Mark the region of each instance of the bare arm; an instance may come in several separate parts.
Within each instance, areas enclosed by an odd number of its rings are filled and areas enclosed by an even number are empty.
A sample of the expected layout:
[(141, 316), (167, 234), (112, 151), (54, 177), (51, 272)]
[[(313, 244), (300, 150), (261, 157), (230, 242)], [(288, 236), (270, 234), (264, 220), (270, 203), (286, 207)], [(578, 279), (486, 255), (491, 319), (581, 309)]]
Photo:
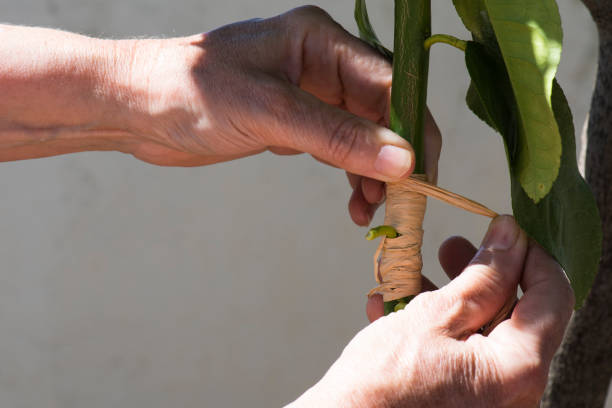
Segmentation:
[[(244, 157), (267, 150), (280, 154), (308, 153), (321, 161), (347, 170), (354, 191), (348, 209), (357, 224), (366, 225), (384, 198), (382, 181), (393, 181), (409, 176), (413, 166), (413, 150), (405, 140), (384, 127), (388, 122), (391, 75), (391, 65), (371, 48), (345, 31), (323, 11), (314, 7), (303, 7), (272, 18), (235, 23), (206, 33), (180, 38), (133, 40), (104, 40), (48, 29), (0, 25), (0, 162), (90, 150), (117, 150), (153, 164), (172, 166), (197, 166)], [(440, 147), (440, 134), (430, 116), (427, 123), (428, 171), (434, 175)]]
[(41, 157), (87, 150), (119, 150), (128, 152), (136, 144), (136, 140), (128, 131), (129, 95), (121, 92), (123, 85), (116, 80), (123, 77), (117, 70), (129, 66), (129, 61), (122, 61), (122, 56), (129, 54), (130, 41), (112, 41), (95, 39), (56, 30), (2, 25), (0, 29), (0, 104), (0, 161), (6, 161)]

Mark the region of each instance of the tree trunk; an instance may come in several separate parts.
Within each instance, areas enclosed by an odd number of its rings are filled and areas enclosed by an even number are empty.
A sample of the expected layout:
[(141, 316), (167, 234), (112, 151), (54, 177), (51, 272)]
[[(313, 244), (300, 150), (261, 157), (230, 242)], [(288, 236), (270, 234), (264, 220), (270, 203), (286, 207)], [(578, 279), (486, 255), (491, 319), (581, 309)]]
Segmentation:
[(590, 293), (581, 309), (574, 314), (563, 343), (553, 362), (547, 387), (541, 407), (603, 407), (612, 375), (612, 174), (612, 0), (583, 0), (597, 24), (599, 35), (599, 55), (597, 79), (591, 105), (588, 129), (588, 140), (586, 158), (586, 178), (591, 187), (596, 198), (602, 220), (603, 232), (603, 250), (599, 272)]

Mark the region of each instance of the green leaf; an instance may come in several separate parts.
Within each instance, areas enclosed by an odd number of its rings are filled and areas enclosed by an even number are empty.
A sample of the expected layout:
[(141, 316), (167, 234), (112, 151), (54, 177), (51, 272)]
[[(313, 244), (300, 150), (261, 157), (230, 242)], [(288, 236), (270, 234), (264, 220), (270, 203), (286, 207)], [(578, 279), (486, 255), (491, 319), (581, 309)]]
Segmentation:
[(517, 221), (529, 235), (533, 237), (553, 255), (566, 271), (575, 292), (577, 309), (582, 305), (597, 274), (602, 248), (602, 228), (598, 208), (589, 186), (580, 175), (576, 161), (574, 131), (572, 115), (563, 91), (555, 80), (552, 91), (552, 106), (560, 130), (563, 143), (562, 150), (561, 165), (558, 178), (547, 196), (536, 204), (528, 198), (516, 179), (512, 177), (512, 195), (513, 207)]
[(372, 46), (390, 61), (394, 57), (392, 52), (382, 45), (377, 36), (370, 22), (366, 6), (366, 0), (355, 0), (355, 6), (354, 15), (359, 31), (360, 38)]
[(597, 272), (601, 252), (602, 230), (597, 206), (589, 187), (578, 171), (575, 154), (574, 130), (571, 112), (560, 85), (554, 80), (551, 96), (551, 106), (562, 139), (562, 154), (558, 176), (547, 196), (535, 203), (525, 192), (521, 185), (517, 169), (520, 161), (512, 154), (512, 150), (520, 151), (520, 146), (512, 148), (511, 143), (521, 143), (520, 133), (522, 129), (516, 125), (518, 117), (518, 106), (510, 91), (511, 84), (503, 64), (487, 53), (483, 46), (470, 41), (466, 50), (466, 64), (472, 80), (472, 91), (468, 93), (468, 102), (473, 110), (501, 134), (506, 145), (509, 159), (513, 210), (518, 223), (526, 232), (555, 257), (568, 274), (576, 296), (576, 306), (581, 307)]
[(473, 83), (470, 83), (466, 96), (466, 101), (467, 105), (474, 114), (493, 129), (499, 132), (498, 126), (493, 120), (483, 105), (483, 103), (477, 89)]
[(519, 134), (521, 140), (516, 169), (520, 183), (529, 197), (536, 203), (550, 191), (558, 174), (562, 149), (561, 138), (552, 108), (551, 98), (553, 82), (560, 59), (562, 40), (561, 20), (555, 0), (483, 0), (506, 66), (516, 101), (523, 129)]
[(465, 54), (466, 65), (472, 81), (466, 97), (466, 101), (471, 110), (482, 120), (503, 136), (509, 164), (512, 167), (516, 160), (520, 138), (519, 133), (524, 130), (519, 124), (520, 119), (517, 112), (515, 99), (505, 67), (502, 61), (490, 55), (485, 47), (475, 42), (468, 42)]
[(484, 2), (484, 0), (453, 0), (453, 3), (465, 27), (472, 33), (474, 40), (486, 46), (490, 46), (493, 48), (497, 48), (494, 32), (489, 19)]

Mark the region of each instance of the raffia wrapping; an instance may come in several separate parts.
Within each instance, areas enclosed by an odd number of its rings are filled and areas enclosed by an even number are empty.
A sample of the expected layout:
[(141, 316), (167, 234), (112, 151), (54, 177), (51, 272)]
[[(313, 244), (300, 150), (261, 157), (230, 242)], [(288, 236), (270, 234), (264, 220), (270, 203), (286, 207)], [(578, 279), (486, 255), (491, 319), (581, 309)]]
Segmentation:
[[(421, 274), (422, 264), (421, 248), (423, 236), (422, 225), (426, 208), (427, 196), (435, 198), (470, 212), (488, 217), (495, 218), (498, 214), (479, 203), (457, 194), (443, 189), (427, 182), (425, 175), (413, 175), (409, 178), (399, 182), (385, 184), (387, 200), (384, 224), (394, 227), (400, 236), (393, 238), (383, 238), (374, 256), (374, 268), (375, 278), (379, 285), (370, 291), (368, 295), (381, 294), (386, 302), (421, 293), (422, 278)], [(487, 335), (502, 321), (509, 318), (517, 301), (516, 296), (511, 296), (505, 303), (490, 322), (481, 328), (480, 333)]]
[[(383, 238), (374, 257), (375, 278), (380, 285), (370, 291), (369, 295), (381, 293), (385, 302), (417, 294), (421, 291), (421, 273), (422, 265), (421, 248), (423, 236), (422, 225), (426, 207), (427, 197), (420, 193), (413, 191), (411, 179), (386, 184), (386, 200), (385, 225), (393, 226), (401, 236), (391, 239)], [(412, 175), (413, 179), (425, 180), (425, 175)]]

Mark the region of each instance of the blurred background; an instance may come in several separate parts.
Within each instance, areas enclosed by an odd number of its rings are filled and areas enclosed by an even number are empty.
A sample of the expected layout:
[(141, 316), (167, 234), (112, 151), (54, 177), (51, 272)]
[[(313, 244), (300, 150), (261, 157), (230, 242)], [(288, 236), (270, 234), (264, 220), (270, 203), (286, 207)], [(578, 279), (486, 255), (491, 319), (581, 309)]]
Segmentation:
[[(288, 403), (314, 384), (325, 372), (354, 334), (367, 324), (364, 309), (366, 292), (373, 286), (372, 257), (377, 244), (363, 240), (366, 230), (353, 225), (346, 211), (350, 190), (343, 171), (326, 167), (307, 156), (279, 157), (270, 154), (202, 168), (158, 168), (118, 153), (83, 153), (46, 159), (0, 164), (0, 260), (0, 405), (4, 407), (96, 408), (119, 407), (272, 407)], [(51, 27), (110, 38), (178, 36), (207, 31), (234, 21), (277, 14), (303, 4), (294, 0), (176, 0), (169, 2), (158, 0), (1, 0), (0, 20), (8, 23)], [(510, 212), (508, 178), (501, 139), (469, 113), (463, 99), (469, 83), (461, 54), (451, 47), (435, 46), (431, 56), (429, 105), (444, 135), (439, 184), (481, 202), (499, 212)], [(585, 8), (579, 0), (559, 0), (565, 31), (564, 53), (558, 76), (573, 110), (578, 135), (586, 117), (596, 69), (596, 31)], [(448, 235), (462, 234), (477, 244), (489, 223), (484, 219), (430, 200), (425, 223), (424, 272), (436, 283), (445, 284), (436, 256), (438, 246)], [(433, 1), (433, 31), (468, 37), (449, 1)], [(374, 26), (386, 44), (392, 48), (393, 2), (389, 0), (368, 2)], [(314, 1), (354, 34), (353, 0)], [(382, 222), (382, 213), (372, 223)]]

